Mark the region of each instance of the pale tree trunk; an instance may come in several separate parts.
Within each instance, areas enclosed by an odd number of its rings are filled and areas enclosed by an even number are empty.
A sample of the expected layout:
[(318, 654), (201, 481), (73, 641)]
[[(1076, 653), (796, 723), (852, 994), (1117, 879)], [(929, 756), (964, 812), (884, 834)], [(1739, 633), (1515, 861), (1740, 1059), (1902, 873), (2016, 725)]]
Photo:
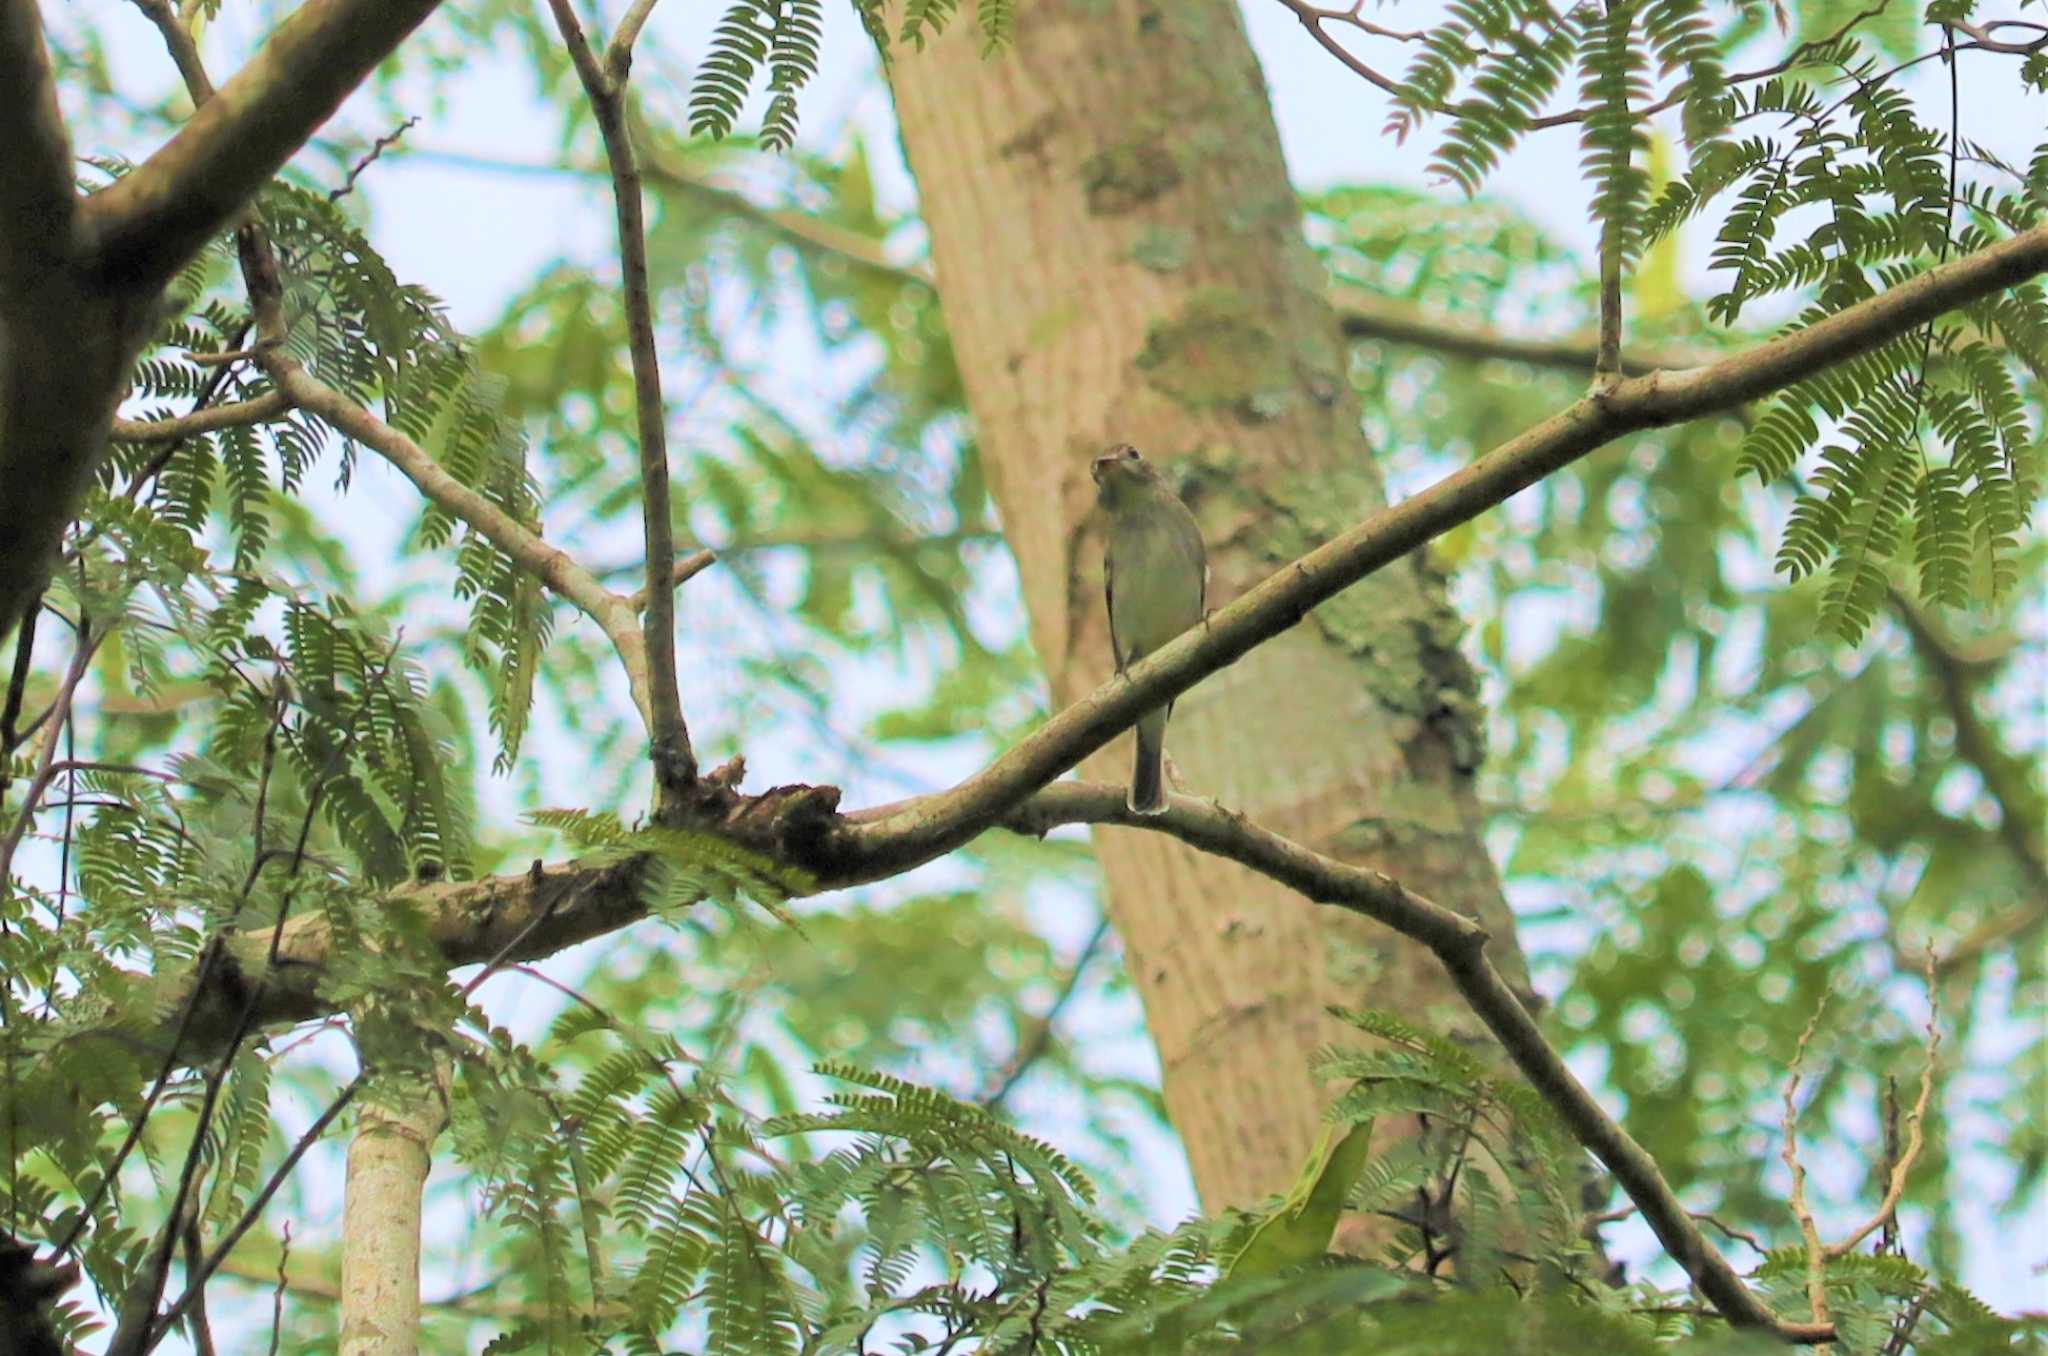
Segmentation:
[(433, 1144), (448, 1123), (448, 1064), (439, 1060), (433, 1078), (395, 1078), (363, 1103), (348, 1151), (345, 1195), (339, 1353), (343, 1356), (412, 1356), (418, 1349), (420, 1313), (419, 1266), (423, 1188), (431, 1168)]
[[(1058, 703), (1081, 694), (1111, 673), (1088, 459), (1111, 443), (1129, 440), (1180, 477), (1211, 549), (1213, 607), (1384, 500), (1321, 269), (1306, 246), (1265, 89), (1233, 0), (1037, 0), (1018, 6), (1015, 48), (985, 61), (966, 18), (925, 52), (900, 51), (889, 74), (935, 257), (941, 296), (1006, 535), (1019, 563), (1034, 637)], [(1481, 714), (1442, 579), (1414, 557), (1370, 580), (1180, 699), (1167, 740), (1190, 794), (1210, 796), (1311, 847), (1388, 871), (1425, 895), (1477, 917), (1493, 932), (1496, 959), (1517, 983), (1524, 972), (1496, 874), (1483, 848), (1473, 787)], [(1326, 1004), (1387, 1008), (1453, 1031), (1476, 1030), (1437, 964), (1420, 948), (1157, 834), (1110, 829), (1097, 837), (1112, 909), (1162, 1062), (1167, 1110), (1186, 1145), (1204, 1207), (1248, 1204), (1286, 1185), (1313, 1139), (1324, 1100), (1308, 1075), (1313, 1051), (1349, 1031), (1326, 1016)], [(1093, 779), (1129, 777), (1128, 736), (1085, 765)]]

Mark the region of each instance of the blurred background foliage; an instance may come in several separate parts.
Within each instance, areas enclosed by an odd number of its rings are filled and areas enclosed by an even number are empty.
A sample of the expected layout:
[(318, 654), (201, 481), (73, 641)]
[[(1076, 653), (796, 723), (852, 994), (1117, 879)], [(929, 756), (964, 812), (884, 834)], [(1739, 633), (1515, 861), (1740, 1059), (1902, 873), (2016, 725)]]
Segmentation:
[[(1550, 479), (1437, 543), (1487, 685), (1489, 829), (1557, 1041), (1615, 1104), (1687, 1201), (1735, 1230), (1787, 1239), (1776, 1122), (1787, 1061), (1825, 992), (1805, 1132), (1824, 1210), (1875, 1198), (1884, 1087), (1918, 1079), (1922, 953), (1936, 949), (1945, 1039), (1933, 1148), (1906, 1196), (1915, 1256), (1963, 1272), (2041, 1210), (2048, 1072), (2043, 1026), (2042, 598), (2031, 588), (1963, 612), (1916, 603), (1907, 578), (1859, 645), (1840, 644), (1819, 625), (1819, 583), (1786, 584), (1771, 566), (1796, 487), (1737, 477), (1738, 418), (1638, 435)], [(886, 137), (819, 115), (789, 154), (688, 136), (686, 67), (674, 47), (650, 41), (636, 67), (658, 315), (673, 411), (679, 537), (721, 557), (679, 594), (685, 708), (708, 761), (745, 753), (753, 781), (836, 781), (854, 806), (929, 790), (976, 764), (1046, 708), (912, 209)], [(644, 923), (486, 990), (523, 1037), (577, 994), (618, 1032), (660, 1032), (759, 1117), (797, 1113), (826, 1058), (891, 1072), (1000, 1109), (1095, 1174), (1113, 1225), (1132, 1233), (1187, 1205), (1136, 1009), (1102, 928), (1086, 842), (1063, 834), (1043, 843), (996, 836), (907, 879), (803, 905), (804, 934), (712, 912)], [(331, 448), (297, 498), (271, 493), (269, 534), (250, 564), (396, 631), (450, 742), (448, 778), (473, 841), (458, 874), (514, 869), (561, 846), (517, 814), (546, 804), (631, 812), (646, 792), (630, 709), (602, 639), (556, 604), (522, 756), (495, 778), (488, 684), (463, 662), (467, 618), (410, 499), (326, 483), (339, 467)], [(611, 265), (568, 255), (543, 266), (472, 339), (501, 418), (518, 430), (549, 536), (621, 580), (638, 568), (631, 386)], [(1338, 286), (1454, 327), (1545, 336), (1588, 334), (1596, 313), (1592, 266), (1507, 203), (1365, 182), (1304, 192), (1309, 229)], [(1350, 369), (1396, 498), (1547, 415), (1584, 389), (1578, 368), (1455, 354), (1357, 334)], [(294, 177), (313, 196), (338, 189), (380, 130), (448, 106), (472, 61), (515, 53), (559, 124), (553, 147), (503, 172), (589, 174), (596, 140), (552, 30), (533, 4), (454, 4), (381, 74), (374, 108), (300, 159)], [(183, 114), (180, 98), (138, 99), (105, 30), (74, 22), (53, 34), (80, 150), (111, 154), (145, 145)], [(92, 690), (91, 756), (140, 763), (192, 745), (206, 700), (144, 699), (110, 644)], [(1757, 336), (1716, 326), (1653, 257), (1638, 282), (1631, 345), (1706, 356)], [(460, 1284), (528, 1269), (526, 1234), (469, 1215), (467, 1178), (451, 1173), (433, 1189), (463, 1232), (463, 1259), (428, 1263)], [(323, 1350), (319, 1245), (297, 1242), (286, 1350)], [(277, 1084), (315, 1106), (335, 1085), (321, 1059), (279, 1059)], [(572, 1083), (614, 1047), (564, 1039), (544, 1055)], [(377, 240), (379, 165), (337, 204)], [(1791, 39), (1839, 27), (1845, 5), (1802, 0)], [(457, 1301), (432, 1318), (452, 1348), (486, 1305)], [(2034, 527), (2019, 540), (2019, 578), (2039, 581), (2044, 544)], [(433, 163), (424, 129), (386, 154)], [(2048, 412), (2031, 378), (2021, 392), (2036, 431)], [(205, 294), (233, 298), (229, 272), (216, 266)], [(258, 1257), (236, 1269), (262, 1288), (273, 1274)]]

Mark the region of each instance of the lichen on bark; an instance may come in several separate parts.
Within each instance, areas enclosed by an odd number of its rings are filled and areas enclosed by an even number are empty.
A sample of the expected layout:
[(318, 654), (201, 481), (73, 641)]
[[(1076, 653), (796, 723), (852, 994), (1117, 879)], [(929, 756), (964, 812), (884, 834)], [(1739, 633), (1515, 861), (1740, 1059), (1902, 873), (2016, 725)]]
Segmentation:
[(1234, 289), (1211, 287), (1193, 291), (1174, 315), (1151, 326), (1135, 364), (1149, 385), (1194, 412), (1226, 410), (1249, 422), (1267, 422), (1284, 416), (1296, 401), (1295, 380), (1284, 349), (1265, 322), (1266, 308)]

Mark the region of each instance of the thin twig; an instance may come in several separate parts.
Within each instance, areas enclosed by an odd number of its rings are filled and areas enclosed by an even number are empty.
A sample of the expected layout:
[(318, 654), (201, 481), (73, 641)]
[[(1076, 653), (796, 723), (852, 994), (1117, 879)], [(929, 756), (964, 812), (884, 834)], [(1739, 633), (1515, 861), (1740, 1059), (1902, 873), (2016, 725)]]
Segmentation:
[(281, 1332), (282, 1314), (285, 1294), (288, 1287), (288, 1268), (291, 1240), (291, 1223), (287, 1219), (282, 1226), (276, 1286), (273, 1292), (273, 1312), (269, 1356), (277, 1356)]
[(1825, 1252), (1816, 1221), (1805, 1199), (1805, 1170), (1798, 1154), (1797, 1139), (1798, 1113), (1795, 1098), (1803, 1076), (1802, 1062), (1808, 1046), (1817, 1029), (1828, 1002), (1825, 990), (1809, 1022), (1799, 1036), (1790, 1064), (1783, 1096), (1782, 1129), (1784, 1143), (1780, 1154), (1791, 1175), (1788, 1205), (1798, 1224), (1805, 1250), (1806, 1288), (1812, 1321), (1822, 1325), (1830, 1322), (1825, 1285)]
[(1847, 1255), (1871, 1233), (1891, 1226), (1913, 1167), (1924, 1146), (1925, 1122), (1934, 1087), (1941, 1039), (1938, 1022), (1939, 1004), (1935, 956), (1931, 947), (1927, 950), (1923, 972), (1928, 994), (1929, 1014), (1925, 1028), (1924, 1057), (1918, 1096), (1905, 1119), (1906, 1138), (1904, 1147), (1891, 1164), (1883, 1197), (1875, 1213), (1843, 1240), (1825, 1246), (1824, 1257), (1830, 1261)]
[[(1338, 17), (1300, 0), (1279, 0), (1292, 12), (1315, 41), (1349, 70), (1398, 100), (1405, 98), (1401, 84), (1386, 76), (1354, 55), (1322, 27), (1323, 21)], [(1446, 108), (1438, 107), (1433, 111), (1448, 112)]]
[(213, 88), (199, 55), (189, 26), (167, 0), (134, 0), (135, 4), (157, 28), (195, 106), (203, 104), (213, 96)]
[[(180, 1234), (188, 1273), (196, 1271), (201, 1262), (203, 1251), (200, 1215), (195, 1198), (192, 1208), (186, 1211)], [(216, 1356), (216, 1350), (203, 1293), (196, 1299), (189, 1315), (189, 1324), (194, 1336), (195, 1356)]]
[(1011, 1092), (1049, 1048), (1056, 1024), (1066, 1006), (1078, 990), (1081, 978), (1109, 936), (1110, 920), (1106, 914), (1099, 920), (1067, 974), (1047, 1011), (1021, 1037), (1009, 1065), (993, 1088), (978, 1100), (985, 1109), (993, 1110), (999, 1108)]
[(164, 1314), (155, 1327), (159, 1337), (195, 1303), (204, 1286), (240, 1239), (255, 1222), (305, 1154), (360, 1091), (368, 1075), (359, 1072), (303, 1134), (245, 1210), (240, 1220), (225, 1233), (196, 1275), (189, 1277), (187, 1290)]
[(331, 191), (328, 196), (330, 203), (336, 202), (353, 191), (359, 177), (391, 147), (397, 144), (408, 130), (417, 125), (420, 120), (417, 116), (410, 116), (390, 133), (375, 140), (369, 151), (352, 166), (342, 185)]
[[(110, 432), (115, 441), (136, 444), (181, 443), (197, 435), (232, 427), (243, 427), (270, 422), (291, 409), (291, 403), (284, 393), (273, 390), (251, 399), (222, 405), (201, 406), (184, 415), (152, 420), (138, 420), (116, 417), (112, 422)], [(130, 484), (135, 485), (149, 477), (144, 470)]]
[[(1734, 1227), (1710, 1212), (1688, 1211), (1689, 1218), (1708, 1225), (1730, 1239), (1741, 1242), (1761, 1255), (1768, 1253), (1769, 1247), (1755, 1233)], [(1584, 1228), (1590, 1229), (1629, 1218), (1639, 1213), (1639, 1208), (1633, 1202), (1586, 1216)]]
[(608, 86), (614, 93), (623, 94), (630, 71), (633, 50), (657, 0), (633, 0), (632, 4), (620, 21), (607, 48), (603, 64)]
[[(1356, 286), (1339, 285), (1332, 288), (1332, 301), (1339, 314), (1340, 332), (1350, 340), (1370, 339), (1410, 345), (1461, 358), (1498, 360), (1579, 373), (1592, 372), (1600, 358), (1600, 334), (1554, 339), (1525, 338), (1507, 334), (1473, 321), (1432, 317), (1416, 309), (1375, 296)], [(1619, 353), (1617, 370), (1623, 375), (1636, 376), (1662, 369), (1681, 369), (1702, 366), (1722, 356), (1713, 352), (1681, 349), (1627, 350)]]
[(42, 732), (37, 771), (28, 783), (19, 815), (5, 840), (0, 840), (0, 890), (11, 877), (13, 858), (55, 775), (56, 755), (61, 733), (68, 724), (78, 688), (107, 632), (96, 630), (82, 618), (72, 660), (53, 703), (47, 728)]
[[(679, 587), (717, 562), (718, 556), (711, 550), (703, 549), (677, 561), (673, 567), (671, 583), (673, 587)], [(636, 614), (645, 611), (647, 596), (644, 588), (629, 596), (628, 604)]]

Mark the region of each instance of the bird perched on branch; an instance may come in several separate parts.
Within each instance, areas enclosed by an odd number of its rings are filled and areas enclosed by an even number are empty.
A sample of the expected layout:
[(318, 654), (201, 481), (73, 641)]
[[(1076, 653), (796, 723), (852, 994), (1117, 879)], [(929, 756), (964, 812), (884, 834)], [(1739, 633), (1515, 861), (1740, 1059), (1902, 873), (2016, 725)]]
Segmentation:
[[(1134, 447), (1124, 443), (1093, 459), (1091, 472), (1106, 519), (1105, 586), (1113, 652), (1119, 674), (1203, 618), (1207, 575), (1206, 554), (1197, 523), (1184, 503)], [(1141, 715), (1136, 727), (1137, 751), (1127, 803), (1132, 812), (1149, 816), (1167, 809), (1163, 769), (1165, 731), (1172, 703)]]

